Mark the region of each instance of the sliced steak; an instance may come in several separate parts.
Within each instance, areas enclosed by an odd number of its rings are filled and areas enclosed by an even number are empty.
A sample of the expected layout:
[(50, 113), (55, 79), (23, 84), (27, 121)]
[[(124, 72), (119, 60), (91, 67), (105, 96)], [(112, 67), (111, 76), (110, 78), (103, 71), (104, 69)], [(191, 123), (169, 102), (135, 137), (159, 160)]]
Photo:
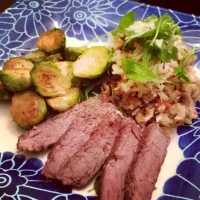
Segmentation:
[(137, 126), (133, 120), (125, 119), (122, 126), (123, 127), (120, 131), (113, 148), (111, 153), (106, 163), (102, 172), (100, 184), (99, 199), (102, 200), (122, 200), (124, 199), (124, 195), (125, 177), (133, 159), (135, 158), (138, 151), (139, 143), (140, 139), (142, 135), (142, 130), (138, 125)]
[(106, 98), (105, 100), (102, 96), (101, 98), (90, 98), (86, 101), (82, 103), (78, 104), (71, 109), (67, 111), (57, 115), (40, 124), (29, 131), (26, 132), (19, 137), (17, 147), (19, 151), (40, 151), (45, 150), (52, 146), (56, 142), (57, 142), (69, 127), (74, 120), (82, 113), (95, 111), (101, 109), (103, 104), (106, 103)]
[(65, 164), (75, 153), (79, 151), (82, 146), (90, 139), (90, 137), (98, 127), (101, 123), (106, 124), (106, 123), (101, 121), (114, 121), (116, 117), (117, 116), (118, 116), (116, 108), (111, 104), (109, 103), (100, 104), (97, 101), (95, 107), (89, 107), (88, 109), (76, 116), (76, 118), (71, 124), (69, 128), (63, 135), (50, 152), (48, 156), (48, 159), (42, 171), (42, 172), (46, 177), (51, 178), (56, 178), (56, 177), (60, 170), (62, 170), (62, 169)]
[(116, 115), (114, 119), (111, 115), (109, 120), (104, 120), (97, 128), (93, 133), (90, 139), (66, 164), (65, 162), (65, 166), (62, 171), (59, 172), (57, 178), (61, 180), (63, 184), (68, 185), (72, 185), (77, 187), (81, 187), (86, 185), (98, 172), (105, 162), (110, 153), (114, 143), (115, 139), (118, 134), (118, 131), (121, 125), (120, 124), (121, 119), (122, 119), (120, 115)]
[(132, 163), (126, 178), (125, 200), (150, 200), (155, 187), (155, 184), (157, 180), (160, 170), (165, 158), (170, 139), (159, 126), (158, 124), (151, 124), (145, 129), (143, 134), (146, 135), (143, 146), (136, 160)]

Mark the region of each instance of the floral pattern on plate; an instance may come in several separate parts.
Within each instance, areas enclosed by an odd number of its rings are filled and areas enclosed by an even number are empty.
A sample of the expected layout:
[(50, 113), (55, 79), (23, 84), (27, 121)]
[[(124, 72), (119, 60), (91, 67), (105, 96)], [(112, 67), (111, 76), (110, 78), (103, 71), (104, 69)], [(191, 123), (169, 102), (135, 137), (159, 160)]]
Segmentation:
[[(90, 40), (98, 36), (105, 34), (116, 27), (121, 16), (130, 11), (136, 12), (136, 19), (143, 19), (153, 14), (160, 16), (167, 12), (175, 19), (181, 28), (186, 42), (191, 46), (200, 46), (200, 18), (196, 16), (172, 11), (139, 3), (129, 0), (35, 0), (17, 0), (15, 4), (0, 15), (0, 66), (10, 57), (23, 55), (35, 49), (35, 42), (41, 33), (51, 28), (56, 27), (62, 28), (69, 37), (74, 37), (80, 40)], [(63, 187), (61, 184), (47, 183), (41, 175), (42, 163), (39, 159), (27, 159), (22, 155), (15, 155), (10, 152), (5, 152), (0, 154), (0, 199), (5, 200), (47, 199), (62, 200), (93, 200), (97, 197), (85, 197), (79, 194), (74, 194), (71, 188)], [(198, 118), (194, 120), (192, 125), (186, 125), (178, 128), (179, 142), (179, 147), (181, 148), (186, 159), (178, 166), (176, 175), (170, 178), (166, 183), (163, 190), (164, 194), (159, 200), (192, 199), (199, 199), (200, 186), (196, 179), (200, 169), (199, 166), (200, 139), (199, 124), (200, 114)], [(197, 111), (200, 112), (200, 103), (197, 103)], [(196, 65), (200, 62), (199, 58)]]
[(74, 194), (71, 188), (64, 186), (60, 183), (48, 182), (45, 179), (41, 174), (41, 170), (43, 167), (43, 162), (36, 158), (31, 158), (27, 159), (24, 155), (19, 154), (15, 155), (10, 152), (5, 152), (0, 154), (0, 199), (3, 200), (21, 200), (30, 199), (34, 200), (39, 199), (44, 200), (42, 199), (51, 200), (49, 199), (56, 200), (94, 200), (94, 197), (85, 197), (79, 194)]

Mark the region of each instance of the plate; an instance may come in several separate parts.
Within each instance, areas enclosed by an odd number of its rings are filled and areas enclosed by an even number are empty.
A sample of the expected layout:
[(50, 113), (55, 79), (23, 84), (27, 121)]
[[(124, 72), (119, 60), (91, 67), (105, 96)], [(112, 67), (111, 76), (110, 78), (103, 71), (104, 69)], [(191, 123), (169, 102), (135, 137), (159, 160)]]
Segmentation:
[[(129, 11), (135, 11), (137, 19), (142, 19), (154, 14), (160, 16), (166, 12), (176, 20), (181, 28), (185, 39), (188, 45), (195, 47), (200, 46), (200, 17), (151, 6), (132, 1), (123, 0), (46, 0), (17, 0), (16, 3), (0, 15), (0, 66), (10, 57), (23, 55), (35, 49), (34, 44), (40, 33), (53, 27), (58, 27), (63, 29), (68, 37), (68, 45), (78, 46), (86, 41), (103, 34), (115, 28), (119, 21), (120, 17)], [(76, 190), (69, 187), (65, 187), (58, 183), (52, 182), (46, 182), (41, 175), (41, 170), (46, 159), (47, 152), (36, 154), (17, 154), (16, 149), (17, 138), (23, 131), (13, 122), (9, 112), (9, 103), (0, 103), (0, 199), (3, 200), (69, 200), (95, 200), (96, 198), (92, 183), (85, 188), (80, 190)], [(200, 101), (196, 104), (199, 116), (191, 125), (187, 125), (180, 127), (176, 130), (172, 130), (171, 141), (166, 158), (161, 170), (152, 199), (166, 200), (189, 199), (200, 200), (200, 181), (199, 181), (200, 167)], [(197, 72), (200, 59), (198, 59), (196, 64)]]

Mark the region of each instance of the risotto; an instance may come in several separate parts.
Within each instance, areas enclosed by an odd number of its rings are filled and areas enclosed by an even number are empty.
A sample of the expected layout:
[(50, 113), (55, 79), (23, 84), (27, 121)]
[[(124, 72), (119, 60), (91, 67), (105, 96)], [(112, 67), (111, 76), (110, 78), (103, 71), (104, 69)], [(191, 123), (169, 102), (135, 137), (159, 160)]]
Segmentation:
[[(182, 35), (174, 31), (170, 37), (162, 39), (162, 36), (156, 38), (152, 35), (157, 46), (161, 47), (163, 43), (167, 44), (167, 48), (173, 47), (176, 51), (176, 56), (171, 56), (169, 59), (158, 55), (160, 51), (151, 51), (146, 54), (145, 43), (150, 38), (144, 37), (136, 37), (131, 40), (126, 48), (124, 48), (127, 42), (127, 38), (130, 37), (130, 30), (134, 34), (143, 35), (155, 28), (156, 24), (155, 20), (143, 20), (135, 22), (133, 25), (129, 26), (126, 30), (115, 35), (113, 34), (109, 34), (109, 41), (112, 47), (113, 52), (111, 74), (107, 80), (102, 84), (102, 93), (109, 95), (111, 101), (115, 104), (128, 115), (135, 119), (138, 124), (148, 124), (152, 122), (156, 122), (165, 127), (177, 127), (177, 126), (185, 123), (190, 124), (193, 119), (197, 118), (197, 113), (195, 107), (196, 102), (200, 99), (200, 79), (195, 75), (194, 64), (196, 57), (193, 52), (189, 53), (192, 49), (184, 43)], [(123, 65), (124, 59), (129, 60), (129, 63), (133, 62), (142, 67), (144, 62), (144, 57), (149, 55), (151, 55), (151, 60), (148, 66), (151, 71), (145, 71), (140, 75), (141, 79), (146, 72), (147, 75), (152, 73), (152, 77), (160, 77), (157, 79), (153, 79), (149, 81), (137, 79), (133, 76), (137, 76), (141, 69), (134, 70), (135, 65), (129, 65), (129, 68), (133, 67), (132, 75), (125, 70)], [(180, 64), (182, 68), (180, 73), (175, 73), (180, 69)]]

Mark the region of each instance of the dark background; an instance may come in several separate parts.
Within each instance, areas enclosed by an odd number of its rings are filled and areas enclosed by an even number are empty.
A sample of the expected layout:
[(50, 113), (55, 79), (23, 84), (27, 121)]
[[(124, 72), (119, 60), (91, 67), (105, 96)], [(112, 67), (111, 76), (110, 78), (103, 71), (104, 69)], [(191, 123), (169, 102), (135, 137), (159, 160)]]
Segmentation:
[[(171, 9), (188, 13), (197, 14), (195, 15), (200, 15), (200, 0), (140, 0), (140, 2), (142, 2), (154, 5), (159, 6), (166, 8), (170, 8)], [(16, 1), (14, 0), (0, 0), (0, 12), (2, 12), (3, 11), (13, 3)]]

